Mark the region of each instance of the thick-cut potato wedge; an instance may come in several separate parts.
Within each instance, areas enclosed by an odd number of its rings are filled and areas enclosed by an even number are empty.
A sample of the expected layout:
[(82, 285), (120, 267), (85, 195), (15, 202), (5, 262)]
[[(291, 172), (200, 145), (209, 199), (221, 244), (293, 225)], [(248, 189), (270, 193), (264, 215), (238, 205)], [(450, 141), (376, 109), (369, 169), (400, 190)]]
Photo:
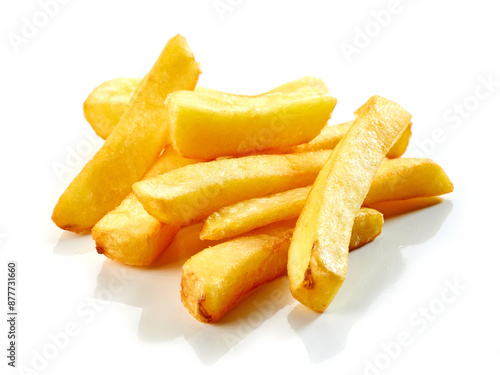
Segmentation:
[(357, 249), (374, 240), (377, 236), (381, 234), (384, 221), (383, 214), (372, 208), (361, 208), (357, 215), (355, 216), (349, 244), (349, 251)]
[[(105, 140), (127, 108), (136, 88), (140, 82), (140, 78), (118, 78), (105, 82), (94, 89), (84, 103), (84, 114), (87, 120), (99, 136)], [(345, 134), (353, 121), (324, 127), (318, 136), (309, 142), (281, 150), (280, 153), (289, 153), (313, 151), (328, 149), (333, 149)], [(323, 81), (315, 77), (304, 77), (281, 85), (261, 95), (277, 93), (289, 93), (314, 89), (320, 94), (328, 95), (328, 89)], [(402, 156), (406, 150), (411, 136), (411, 124), (405, 131), (387, 154), (387, 158), (396, 158)], [(198, 92), (227, 94), (218, 90), (197, 86), (194, 91)], [(237, 95), (244, 97), (256, 97), (245, 95)]]
[(328, 126), (326, 126), (322, 129), (319, 135), (312, 140), (306, 143), (291, 147), (285, 150), (288, 153), (304, 152), (322, 150), (328, 149), (333, 150), (340, 141), (352, 125), (353, 121), (350, 121), (342, 123)]
[(243, 200), (275, 193), (298, 187), (306, 186), (312, 183), (330, 155), (331, 151), (326, 150), (305, 153), (278, 155), (257, 155), (231, 159), (225, 159), (204, 163), (200, 163), (186, 166), (154, 178), (138, 182), (133, 185), (133, 190), (146, 210), (161, 221), (166, 223), (178, 225), (186, 225), (205, 218), (220, 208)]
[(62, 229), (78, 232), (89, 230), (108, 212), (114, 208), (130, 193), (132, 184), (140, 180), (155, 161), (162, 150), (168, 142), (168, 128), (167, 113), (164, 101), (168, 94), (181, 89), (192, 90), (196, 84), (201, 70), (184, 38), (179, 35), (169, 41), (149, 74), (144, 78), (133, 99), (131, 105), (102, 147), (71, 183), (59, 199), (52, 215), (53, 221)]
[(329, 95), (319, 94), (315, 88), (288, 93), (279, 93), (248, 97), (225, 94), (203, 93), (188, 91), (179, 91), (169, 96), (166, 102), (169, 114), (170, 137), (174, 149), (185, 157), (209, 160), (222, 156), (237, 156), (284, 148), (307, 142), (316, 137), (327, 122), (336, 103), (335, 99)]
[(386, 157), (392, 159), (401, 157), (405, 152), (409, 144), (410, 139), (412, 134), (411, 129), (412, 124), (410, 121), (410, 123), (404, 131), (399, 137), (398, 139), (393, 145), (387, 154)]
[(385, 161), (381, 164), (366, 196), (364, 201), (364, 205), (369, 205), (374, 203), (442, 195), (453, 191), (453, 185), (443, 168), (431, 159), (421, 158), (398, 158)]
[[(292, 147), (291, 147), (283, 151), (286, 153), (291, 153), (313, 151), (328, 149), (334, 149), (335, 147), (346, 133), (354, 121), (355, 120), (324, 127), (321, 131), (319, 135), (309, 142)], [(391, 148), (386, 157), (389, 158), (396, 158), (402, 156), (408, 146), (411, 135), (411, 122), (410, 124)]]
[(359, 211), (381, 162), (398, 137), (410, 123), (411, 115), (399, 105), (379, 96), (372, 96), (356, 113), (357, 117), (352, 126), (333, 151), (327, 163), (318, 176), (309, 194), (304, 207), (298, 219), (289, 250), (288, 267), (289, 282), (292, 295), (300, 302), (316, 312), (322, 312), (329, 306), (345, 279), (349, 242), (355, 216)]
[[(134, 194), (130, 193), (121, 203), (118, 207), (107, 213), (92, 229), (92, 236), (96, 244), (97, 251), (109, 258), (128, 265), (139, 266), (151, 265), (169, 244), (179, 229), (179, 225), (170, 225), (162, 223), (146, 212)], [(152, 178), (167, 172), (200, 161), (195, 159), (187, 159), (180, 156), (169, 145), (144, 178)]]
[(291, 219), (295, 219), (299, 216), (311, 187), (307, 186), (289, 190), (263, 197), (254, 198), (238, 202), (232, 205), (226, 206), (208, 216), (205, 220), (199, 235), (201, 240), (218, 240), (237, 236), (249, 232), (254, 229), (262, 227), (277, 222)]
[[(93, 90), (84, 103), (84, 116), (99, 137), (106, 139), (111, 133), (124, 113), (128, 109), (133, 96), (141, 81), (141, 78), (117, 78), (103, 83)], [(201, 92), (219, 92), (221, 91), (196, 86), (195, 90)]]
[(129, 104), (135, 92), (141, 81), (141, 78), (122, 78), (106, 81), (92, 91), (84, 103), (84, 115), (86, 119), (99, 137), (105, 139), (109, 136), (116, 125), (129, 106)]
[[(205, 249), (192, 257), (184, 264), (181, 282), (181, 298), (183, 303), (193, 317), (202, 322), (213, 322), (219, 319), (235, 304), (250, 291), (263, 284), (286, 274), (287, 266), (287, 254), (294, 227), (295, 219), (271, 225), (252, 232), (245, 235)], [(371, 241), (381, 233), (383, 221), (383, 216), (377, 211), (370, 209), (361, 209), (355, 219), (350, 244), (351, 250), (359, 247)]]
[[(84, 103), (84, 113), (85, 117), (95, 131), (101, 138), (106, 139), (128, 107), (135, 91), (141, 82), (141, 78), (117, 78), (103, 83), (93, 90)], [(325, 84), (321, 79), (314, 77), (305, 77), (288, 82), (269, 91), (261, 95), (281, 92), (288, 93), (302, 90), (315, 89), (320, 94), (328, 94), (328, 89)], [(200, 92), (219, 93), (224, 94), (223, 92), (213, 89), (196, 86), (195, 91)]]
[(302, 91), (311, 91), (311, 88), (319, 94), (323, 94), (328, 95), (329, 91), (325, 83), (320, 79), (316, 77), (310, 76), (305, 77), (290, 81), (266, 92), (263, 94), (284, 93), (290, 93)]
[[(255, 198), (224, 207), (213, 213), (206, 219), (199, 237), (204, 240), (218, 240), (242, 234), (263, 226), (279, 221), (297, 218), (304, 207), (310, 187), (302, 187), (264, 197)], [(441, 167), (430, 159), (397, 158), (384, 161), (379, 168), (363, 204), (367, 205), (382, 202), (441, 195), (453, 191), (453, 185)]]

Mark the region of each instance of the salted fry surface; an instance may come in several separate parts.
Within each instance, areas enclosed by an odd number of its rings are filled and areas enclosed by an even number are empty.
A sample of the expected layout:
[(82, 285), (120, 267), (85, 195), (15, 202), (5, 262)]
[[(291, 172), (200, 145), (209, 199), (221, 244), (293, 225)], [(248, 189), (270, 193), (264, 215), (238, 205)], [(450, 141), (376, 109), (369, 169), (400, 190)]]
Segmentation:
[(379, 96), (373, 96), (356, 112), (357, 118), (334, 150), (313, 185), (297, 223), (290, 246), (287, 266), (290, 288), (293, 296), (304, 305), (317, 312), (325, 311), (342, 285), (347, 271), (347, 258), (350, 238), (355, 216), (359, 211), (379, 166), (394, 143), (410, 122), (412, 116), (399, 105)]

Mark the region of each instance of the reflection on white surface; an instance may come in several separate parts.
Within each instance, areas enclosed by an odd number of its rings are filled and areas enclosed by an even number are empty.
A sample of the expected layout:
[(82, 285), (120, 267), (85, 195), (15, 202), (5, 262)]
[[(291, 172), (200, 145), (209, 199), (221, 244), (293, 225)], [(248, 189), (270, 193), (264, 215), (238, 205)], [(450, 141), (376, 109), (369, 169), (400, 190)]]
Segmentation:
[(180, 300), (180, 284), (182, 260), (157, 267), (145, 268), (129, 267), (106, 259), (97, 277), (97, 286), (95, 292), (96, 299), (100, 298), (102, 291), (108, 289), (111, 282), (122, 274), (127, 280), (127, 291), (123, 293), (109, 294), (111, 301), (124, 304), (142, 309), (141, 319), (138, 323), (138, 336), (141, 340), (162, 342), (171, 341), (182, 335), (193, 348), (201, 362), (208, 365), (215, 363), (221, 358), (233, 347), (248, 336), (281, 309), (294, 301), (288, 290), (288, 283), (285, 277), (260, 287), (238, 304), (218, 324), (205, 324), (197, 321), (185, 310)]
[(288, 290), (288, 282), (286, 278), (281, 278), (265, 285), (257, 289), (244, 299), (230, 311), (220, 323), (210, 325), (198, 323), (195, 329), (190, 330), (185, 336), (186, 340), (191, 344), (201, 362), (208, 365), (215, 363), (227, 353), (233, 347), (248, 337), (253, 332), (259, 329), (267, 320), (271, 320), (279, 311), (294, 301)]
[[(396, 283), (405, 269), (406, 265), (401, 252), (403, 248), (428, 241), (435, 235), (450, 212), (453, 206), (452, 201), (443, 201), (442, 203), (402, 216), (391, 218), (386, 218), (382, 234), (373, 242), (351, 253), (349, 259), (349, 269), (343, 285), (333, 302), (324, 314), (313, 314), (305, 307), (298, 305), (288, 314), (288, 321), (301, 339), (307, 349), (312, 362), (322, 362), (336, 355), (344, 349), (350, 330), (363, 315), (367, 313), (373, 303), (387, 288)], [(418, 252), (418, 247), (413, 250)]]
[[(110, 282), (122, 273), (127, 280), (127, 290), (123, 293), (110, 294), (112, 301), (143, 309), (138, 324), (138, 338), (150, 342), (167, 342), (183, 337), (193, 348), (201, 363), (208, 365), (215, 363), (267, 321), (273, 319), (277, 312), (288, 306), (292, 309), (288, 314), (288, 324), (302, 341), (312, 362), (319, 363), (335, 356), (343, 351), (351, 329), (385, 290), (398, 281), (406, 266), (401, 250), (428, 241), (435, 235), (453, 207), (452, 202), (446, 201), (405, 215), (393, 217), (387, 213), (382, 235), (373, 242), (351, 253), (348, 275), (334, 302), (324, 314), (316, 314), (296, 302), (289, 292), (287, 278), (282, 278), (261, 287), (254, 291), (233, 308), (221, 321), (215, 324), (200, 323), (190, 316), (182, 305), (179, 294), (182, 262), (192, 253), (201, 250), (206, 244), (193, 240), (189, 233), (198, 233), (198, 225), (186, 228), (187, 236), (179, 236), (169, 250), (171, 254), (164, 254), (155, 267), (138, 268), (125, 266), (109, 260), (105, 260), (97, 277), (96, 298), (102, 295), (101, 291), (109, 287)], [(287, 322), (274, 322), (282, 326)]]
[(95, 251), (95, 245), (90, 243), (91, 241), (90, 234), (86, 235), (81, 235), (77, 234), (67, 231), (63, 231), (53, 250), (54, 255), (61, 255), (66, 256), (87, 254)]

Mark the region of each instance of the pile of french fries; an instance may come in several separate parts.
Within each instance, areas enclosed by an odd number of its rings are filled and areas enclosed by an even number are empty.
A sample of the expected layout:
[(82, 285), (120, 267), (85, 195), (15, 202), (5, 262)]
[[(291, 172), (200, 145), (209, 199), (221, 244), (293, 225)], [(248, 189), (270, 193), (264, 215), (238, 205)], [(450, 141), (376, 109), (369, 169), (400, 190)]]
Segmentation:
[(98, 252), (113, 260), (132, 266), (146, 266), (154, 263), (182, 227), (201, 222), (200, 240), (217, 240), (218, 244), (204, 249), (187, 260), (182, 267), (181, 298), (190, 315), (203, 322), (215, 322), (249, 292), (266, 282), (288, 275), (292, 295), (311, 310), (321, 312), (326, 310), (344, 281), (349, 251), (367, 244), (382, 232), (383, 214), (370, 206), (377, 203), (436, 196), (452, 192), (453, 185), (441, 167), (429, 159), (402, 158), (411, 137), (411, 115), (397, 103), (375, 95), (355, 112), (354, 121), (327, 126), (336, 102), (321, 79), (310, 77), (298, 79), (256, 96), (235, 95), (197, 86), (200, 69), (185, 39), (179, 34), (169, 41), (152, 69), (143, 79), (125, 78), (105, 82), (93, 91), (84, 104), (85, 117), (105, 143), (62, 194), (51, 217), (60, 228), (78, 233), (91, 231)]

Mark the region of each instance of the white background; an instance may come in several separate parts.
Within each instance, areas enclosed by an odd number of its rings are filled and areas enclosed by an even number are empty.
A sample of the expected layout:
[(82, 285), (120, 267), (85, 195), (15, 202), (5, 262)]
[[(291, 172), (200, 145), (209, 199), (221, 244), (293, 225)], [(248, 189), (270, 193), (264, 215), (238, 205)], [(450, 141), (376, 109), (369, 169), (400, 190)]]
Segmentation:
[[(300, 370), (312, 366), (334, 374), (440, 374), (499, 373), (500, 333), (498, 294), (500, 250), (498, 242), (498, 159), (500, 79), (499, 13), (493, 0), (458, 1), (402, 0), (390, 18), (379, 18), (391, 8), (390, 1), (220, 1), (231, 8), (220, 16), (211, 1), (72, 1), (67, 1), (45, 19), (38, 1), (3, 1), (0, 7), (1, 43), (0, 68), (1, 106), (0, 283), (6, 283), (8, 260), (18, 262), (18, 365), (24, 365), (24, 373), (63, 374), (149, 373), (160, 374), (175, 371), (233, 372)], [(145, 75), (169, 38), (179, 33), (185, 36), (204, 72), (198, 84), (237, 93), (259, 93), (292, 79), (311, 74), (323, 78), (338, 101), (331, 123), (344, 121), (374, 93), (399, 102), (413, 114), (413, 137), (407, 155), (431, 157), (442, 165), (456, 187), (439, 205), (387, 220), (382, 235), (371, 244), (351, 254), (347, 278), (335, 301), (322, 316), (306, 311), (289, 296), (286, 277), (261, 288), (238, 305), (219, 325), (205, 325), (194, 320), (184, 309), (179, 299), (180, 262), (167, 262), (146, 270), (125, 267), (96, 254), (91, 237), (63, 233), (49, 220), (57, 198), (100, 145), (83, 116), (82, 103), (93, 88), (108, 78)], [(12, 42), (13, 34), (23, 37), (23, 24), (34, 17), (40, 28), (16, 48)], [(2, 375), (6, 367), (7, 323), (2, 323), (0, 333)], [(76, 332), (56, 349), (51, 341), (69, 326)], [(348, 44), (358, 49), (348, 59), (340, 46)], [(393, 343), (406, 334), (406, 345), (399, 351)], [(71, 164), (68, 172), (56, 174), (55, 167)], [(0, 311), (7, 311), (6, 296), (2, 294)], [(365, 30), (372, 35), (363, 41), (359, 30)], [(423, 317), (429, 306), (434, 314)], [(455, 284), (455, 293), (446, 289)]]

